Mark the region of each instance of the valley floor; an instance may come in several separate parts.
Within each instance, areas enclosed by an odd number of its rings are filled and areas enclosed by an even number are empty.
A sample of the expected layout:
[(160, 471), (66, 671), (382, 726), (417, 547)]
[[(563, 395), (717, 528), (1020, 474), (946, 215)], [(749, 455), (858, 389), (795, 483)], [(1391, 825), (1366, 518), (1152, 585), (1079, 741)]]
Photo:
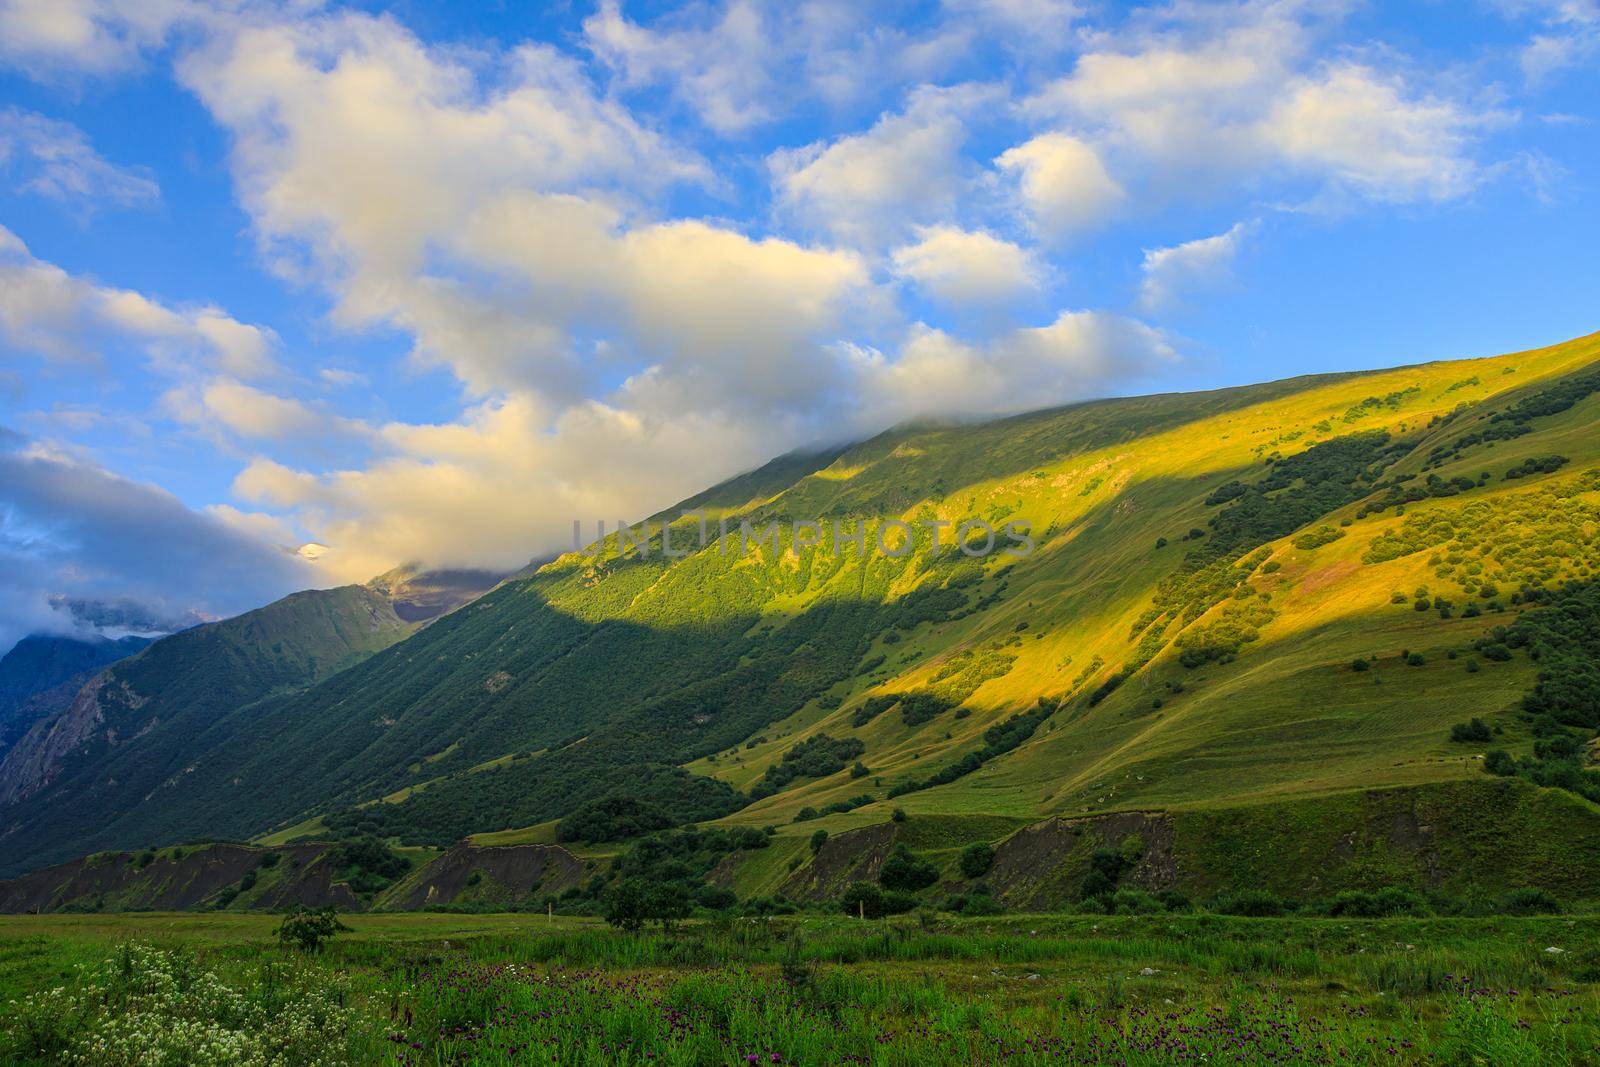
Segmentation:
[(371, 914), (343, 917), (349, 928), (316, 956), (279, 947), (273, 916), (230, 914), (0, 916), (0, 1060), (9, 1063), (670, 1063), (1080, 1063), (1585, 1064), (1600, 1060), (1600, 917), (1461, 919), (1242, 919), (1206, 915), (1119, 917), (1044, 915), (962, 920), (903, 918), (868, 922), (823, 916), (689, 923), (670, 933), (622, 934), (591, 920), (522, 915)]

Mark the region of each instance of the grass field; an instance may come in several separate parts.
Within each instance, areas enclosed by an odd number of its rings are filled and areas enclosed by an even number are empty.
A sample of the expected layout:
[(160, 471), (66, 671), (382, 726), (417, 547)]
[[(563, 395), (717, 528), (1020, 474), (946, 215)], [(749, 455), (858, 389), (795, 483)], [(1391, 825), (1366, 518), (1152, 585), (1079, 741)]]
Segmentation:
[(1244, 919), (1205, 915), (1141, 917), (1014, 916), (967, 920), (916, 918), (862, 923), (833, 915), (688, 924), (671, 933), (625, 934), (588, 920), (519, 915), (358, 915), (322, 953), (308, 956), (277, 945), (271, 915), (145, 915), (0, 917), (0, 1003), (7, 1003), (0, 1058), (9, 1063), (747, 1063), (1300, 1063), (1579, 1064), (1600, 1062), (1600, 917), (1574, 916), (1521, 919)]

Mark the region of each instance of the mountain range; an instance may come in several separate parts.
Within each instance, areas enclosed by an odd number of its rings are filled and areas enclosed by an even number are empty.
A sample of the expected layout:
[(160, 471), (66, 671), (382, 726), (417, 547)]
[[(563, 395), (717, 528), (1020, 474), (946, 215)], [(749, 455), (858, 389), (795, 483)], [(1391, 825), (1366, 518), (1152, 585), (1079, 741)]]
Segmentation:
[[(608, 838), (671, 825), (773, 828), (776, 847), (716, 875), (740, 892), (833, 893), (848, 869), (840, 840), (889, 842), (907, 814), (930, 849), (985, 839), (1010, 848), (1017, 899), (1047, 900), (1043, 827), (1130, 818), (1189, 858), (1171, 862), (1213, 888), (1226, 881), (1204, 859), (1233, 831), (1237, 878), (1263, 878), (1268, 829), (1317, 842), (1316, 863), (1471, 881), (1461, 869), (1531, 833), (1571, 845), (1600, 835), (1600, 777), (1591, 768), (1600, 701), (1600, 620), (1591, 586), (1600, 556), (1600, 334), (1535, 351), (1194, 393), (1102, 400), (979, 423), (910, 423), (856, 444), (782, 457), (595, 544), (511, 576), (394, 574), (366, 585), (297, 594), (255, 612), (167, 637), (98, 671), (31, 721), (0, 762), (0, 873), (16, 874), (87, 853), (219, 838), (283, 843), (376, 838), (429, 859), (467, 847), (535, 845), (594, 860)], [(1027, 531), (1029, 550), (979, 552), (977, 524)], [(799, 846), (821, 828), (836, 842), (810, 853)], [(1568, 892), (1594, 871), (1558, 871)], [(1500, 825), (1477, 825), (1474, 804)]]

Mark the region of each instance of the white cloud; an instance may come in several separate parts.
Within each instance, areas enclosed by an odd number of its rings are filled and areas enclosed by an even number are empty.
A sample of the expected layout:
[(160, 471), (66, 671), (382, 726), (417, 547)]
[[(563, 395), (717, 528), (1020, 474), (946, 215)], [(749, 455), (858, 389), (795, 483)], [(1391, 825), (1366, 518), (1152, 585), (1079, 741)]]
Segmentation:
[(955, 306), (996, 308), (1015, 303), (1020, 298), (1038, 291), (1042, 284), (1043, 268), (1024, 248), (983, 231), (969, 231), (947, 226), (919, 229), (916, 242), (894, 250), (891, 263), (897, 276), (910, 280), (936, 300)]
[(56, 77), (64, 73), (103, 74), (133, 66), (143, 52), (159, 46), (177, 25), (238, 6), (229, 0), (212, 0), (208, 3), (195, 0), (0, 0), (0, 59), (44, 77)]
[(1013, 330), (982, 346), (964, 342), (943, 331), (922, 326), (913, 329), (894, 360), (861, 348), (854, 351), (863, 403), (868, 409), (902, 418), (931, 412), (992, 415), (1037, 408), (1055, 402), (1092, 395), (1109, 381), (1136, 377), (1178, 358), (1170, 338), (1164, 332), (1130, 319), (1095, 311), (1065, 312), (1047, 326)]
[(634, 87), (664, 81), (672, 83), (683, 102), (697, 111), (708, 126), (726, 135), (771, 119), (772, 75), (777, 64), (778, 47), (765, 26), (762, 7), (746, 0), (731, 2), (711, 27), (652, 31), (628, 20), (622, 13), (620, 0), (602, 0), (596, 13), (584, 22), (585, 40), (598, 57), (618, 72), (626, 85)]
[(626, 17), (621, 0), (603, 0), (583, 25), (585, 45), (613, 73), (615, 86), (626, 92), (657, 86), (667, 87), (673, 101), (720, 135), (731, 138), (784, 118), (804, 102), (821, 101), (834, 108), (849, 106), (909, 83), (933, 81), (968, 56), (979, 23), (1019, 36), (1029, 27), (1046, 25), (1048, 10), (1061, 7), (1056, 0), (976, 0), (914, 32), (897, 26), (878, 9), (845, 0), (733, 0), (670, 7), (649, 26)]
[(969, 181), (961, 151), (966, 138), (965, 114), (980, 101), (993, 98), (993, 91), (977, 85), (946, 90), (922, 89), (913, 93), (903, 112), (883, 115), (868, 131), (773, 154), (768, 163), (784, 210), (816, 231), (857, 247), (873, 247), (898, 238), (913, 223), (934, 221), (950, 215)]
[(1541, 26), (1523, 48), (1520, 57), (1523, 72), (1528, 81), (1536, 85), (1544, 83), (1557, 74), (1583, 65), (1600, 52), (1600, 0), (1497, 0), (1497, 5), (1509, 15), (1536, 18)]
[(1015, 175), (1021, 204), (1041, 234), (1051, 241), (1061, 242), (1089, 228), (1106, 224), (1125, 198), (1124, 190), (1110, 177), (1095, 149), (1077, 137), (1049, 132), (1008, 150), (995, 161), (1001, 171)]
[(175, 309), (134, 291), (101, 286), (34, 257), (15, 234), (0, 226), (0, 344), (57, 360), (93, 362), (104, 339), (134, 343), (158, 367), (176, 369), (196, 363), (242, 377), (259, 377), (275, 371), (271, 350), (276, 338), (265, 329), (238, 322), (212, 306)]
[(1167, 30), (1134, 32), (1079, 57), (1071, 73), (1026, 100), (1025, 111), (1037, 120), (1072, 123), (1101, 149), (1132, 165), (1138, 162), (1168, 194), (1229, 180), (1300, 180), (1318, 184), (1323, 190), (1394, 202), (1437, 202), (1459, 198), (1474, 189), (1484, 170), (1472, 154), (1477, 137), (1508, 117), (1465, 101), (1420, 91), (1396, 70), (1381, 69), (1370, 62), (1320, 57), (1315, 47), (1317, 5), (1287, 3), (1199, 8), (1179, 6), (1167, 10)]
[(121, 168), (100, 157), (81, 130), (69, 123), (13, 107), (0, 111), (0, 169), (10, 171), (19, 189), (61, 201), (82, 203), (92, 207), (102, 203), (128, 207), (160, 198), (160, 188), (144, 169)]
[(1189, 241), (1176, 246), (1146, 250), (1143, 263), (1143, 277), (1138, 298), (1141, 308), (1151, 312), (1161, 310), (1185, 293), (1224, 284), (1232, 277), (1232, 267), (1242, 245), (1255, 228), (1255, 224), (1241, 222), (1222, 234)]

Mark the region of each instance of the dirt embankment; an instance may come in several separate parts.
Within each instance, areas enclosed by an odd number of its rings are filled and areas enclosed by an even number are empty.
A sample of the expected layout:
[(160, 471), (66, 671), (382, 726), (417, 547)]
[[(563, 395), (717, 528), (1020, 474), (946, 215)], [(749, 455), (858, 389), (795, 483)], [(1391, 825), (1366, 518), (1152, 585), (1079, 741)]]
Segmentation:
[(249, 888), (261, 887), (256, 893), (239, 893), (240, 907), (279, 909), (299, 902), (314, 907), (330, 904), (352, 909), (360, 903), (346, 884), (334, 882), (329, 864), (320, 862), (329, 846), (315, 842), (266, 849), (234, 844), (210, 844), (162, 851), (153, 855), (129, 852), (103, 853), (75, 860), (0, 883), (0, 913), (22, 913), (70, 911), (188, 910), (213, 906), (224, 891), (242, 885), (252, 873), (256, 877)]
[(399, 888), (384, 899), (382, 907), (401, 910), (416, 910), (432, 905), (463, 903), (514, 904), (558, 894), (580, 882), (584, 871), (583, 862), (562, 846), (541, 844), (481, 847), (463, 843), (459, 844), (404, 881)]
[(1124, 875), (1121, 884), (1153, 892), (1173, 887), (1180, 879), (1173, 853), (1174, 832), (1171, 817), (1163, 813), (1126, 812), (1076, 819), (1050, 819), (1022, 829), (998, 845), (994, 865), (984, 879), (999, 900), (1011, 907), (1027, 910), (1046, 910), (1076, 898), (1094, 852), (1101, 849), (1120, 850), (1130, 838), (1138, 837), (1138, 859)]
[(810, 861), (799, 868), (781, 885), (779, 892), (795, 901), (816, 901), (838, 897), (850, 883), (858, 881), (875, 882), (898, 837), (898, 823), (887, 822), (842, 832), (827, 839)]

